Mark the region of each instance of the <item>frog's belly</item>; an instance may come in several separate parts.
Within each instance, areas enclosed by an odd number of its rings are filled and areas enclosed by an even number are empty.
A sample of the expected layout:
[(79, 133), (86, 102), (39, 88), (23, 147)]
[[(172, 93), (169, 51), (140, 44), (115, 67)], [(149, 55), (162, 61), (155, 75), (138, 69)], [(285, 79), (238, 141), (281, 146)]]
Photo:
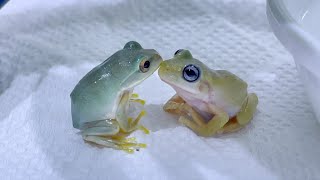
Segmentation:
[(207, 98), (196, 99), (192, 97), (186, 97), (184, 98), (183, 98), (187, 103), (188, 104), (192, 106), (204, 119), (209, 120), (214, 116), (212, 112), (208, 107), (208, 104), (211, 104), (222, 109), (223, 110), (228, 114), (230, 118), (236, 116), (239, 111), (240, 111), (241, 107), (242, 106), (235, 106), (231, 104), (226, 103), (226, 102), (221, 100), (217, 98), (213, 99)]

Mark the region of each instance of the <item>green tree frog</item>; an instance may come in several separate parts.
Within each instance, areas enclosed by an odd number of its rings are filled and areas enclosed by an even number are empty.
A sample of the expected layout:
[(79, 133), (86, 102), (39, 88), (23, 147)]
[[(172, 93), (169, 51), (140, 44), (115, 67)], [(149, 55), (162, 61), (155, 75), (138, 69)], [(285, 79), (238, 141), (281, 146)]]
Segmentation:
[(80, 130), (84, 140), (107, 147), (124, 150), (128, 152), (132, 152), (136, 149), (145, 147), (145, 144), (137, 143), (135, 138), (126, 138), (127, 135), (138, 129), (144, 129), (147, 134), (147, 129), (140, 125), (139, 122), (145, 111), (143, 111), (135, 118), (128, 117), (128, 113), (129, 105), (135, 102), (145, 103), (144, 101), (138, 98), (137, 94), (133, 94), (133, 88), (147, 78), (157, 70), (162, 60), (158, 52), (152, 49), (143, 49), (140, 44), (134, 41), (127, 42), (123, 49), (118, 51), (99, 65), (94, 68), (81, 79), (70, 94), (71, 100), (71, 106), (73, 127)]
[(158, 71), (160, 79), (171, 86), (177, 92), (163, 107), (166, 112), (177, 114), (180, 116), (179, 121), (199, 135), (205, 137), (227, 132), (233, 132), (243, 127), (251, 121), (258, 105), (258, 99), (255, 93), (247, 93), (247, 83), (245, 82), (235, 75), (225, 70), (212, 70), (200, 61), (194, 58), (188, 50), (179, 49), (175, 54), (173, 58), (162, 62)]

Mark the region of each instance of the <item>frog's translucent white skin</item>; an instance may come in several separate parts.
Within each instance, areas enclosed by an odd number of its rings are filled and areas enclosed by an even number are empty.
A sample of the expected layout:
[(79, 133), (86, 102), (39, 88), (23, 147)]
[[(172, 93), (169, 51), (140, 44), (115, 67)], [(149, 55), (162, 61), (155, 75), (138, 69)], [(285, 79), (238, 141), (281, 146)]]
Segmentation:
[(235, 75), (225, 70), (212, 70), (199, 60), (193, 58), (189, 50), (180, 50), (177, 51), (172, 59), (164, 61), (161, 64), (158, 72), (161, 79), (175, 89), (176, 93), (164, 106), (164, 111), (180, 115), (179, 122), (185, 125), (201, 136), (214, 136), (212, 135), (228, 132), (232, 132), (240, 129), (250, 122), (256, 110), (258, 99), (255, 93), (248, 94), (247, 89), (247, 83), (242, 80)]
[(143, 49), (140, 44), (134, 41), (130, 41), (125, 45), (123, 49), (118, 51), (102, 63), (93, 69), (83, 77), (75, 87), (71, 94), (71, 104), (73, 127), (81, 130), (84, 140), (108, 147), (124, 150), (128, 152), (133, 152), (133, 150), (145, 146), (144, 144), (137, 143), (134, 138), (125, 139), (125, 137), (137, 129), (142, 128), (139, 124), (139, 120), (146, 113), (142, 111), (139, 116), (134, 119), (127, 116), (127, 112), (130, 102), (144, 102), (138, 98), (136, 94), (132, 94), (133, 88), (139, 84), (157, 70), (162, 60), (158, 52), (152, 49)]

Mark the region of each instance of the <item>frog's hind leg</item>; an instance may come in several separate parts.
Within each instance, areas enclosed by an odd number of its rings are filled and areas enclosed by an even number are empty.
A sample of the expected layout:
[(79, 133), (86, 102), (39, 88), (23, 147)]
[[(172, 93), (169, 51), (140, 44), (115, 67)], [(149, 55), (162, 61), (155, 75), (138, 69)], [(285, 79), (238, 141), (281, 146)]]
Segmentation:
[(237, 115), (237, 122), (241, 125), (243, 126), (249, 123), (253, 117), (254, 114), (256, 110), (256, 108), (258, 104), (258, 98), (256, 94), (252, 93), (248, 95), (247, 101), (242, 107), (240, 111)]
[(230, 119), (221, 129), (217, 131), (217, 134), (229, 133), (238, 131), (239, 130), (243, 128), (243, 126), (238, 123), (236, 117), (234, 117)]
[(131, 153), (136, 149), (143, 148), (147, 146), (144, 144), (137, 143), (134, 138), (126, 138), (125, 135), (124, 135), (120, 133), (120, 129), (117, 123), (117, 121), (113, 120), (99, 120), (101, 121), (91, 122), (85, 125), (82, 129), (81, 133), (83, 137), (84, 140), (93, 143), (103, 146), (111, 148), (123, 150), (129, 153)]
[(133, 153), (135, 149), (146, 148), (146, 144), (138, 143), (137, 143), (135, 138), (125, 138), (121, 136), (107, 137), (109, 136), (97, 136), (87, 135), (83, 135), (83, 139), (89, 142), (90, 142), (107, 147), (115, 149), (122, 150), (129, 153)]
[(249, 94), (247, 99), (246, 101), (241, 108), (240, 112), (237, 115), (237, 116), (231, 119), (230, 120), (219, 132), (220, 133), (225, 133), (234, 132), (239, 130), (249, 123), (253, 117), (254, 113), (255, 113), (258, 102), (258, 98), (257, 98), (256, 94), (252, 93), (253, 94)]

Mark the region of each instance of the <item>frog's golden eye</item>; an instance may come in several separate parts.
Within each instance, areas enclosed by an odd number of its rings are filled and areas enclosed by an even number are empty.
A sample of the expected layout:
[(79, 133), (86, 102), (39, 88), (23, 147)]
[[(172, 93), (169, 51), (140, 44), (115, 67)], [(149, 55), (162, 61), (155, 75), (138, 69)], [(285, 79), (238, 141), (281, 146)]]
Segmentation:
[(176, 55), (183, 51), (183, 49), (180, 49), (178, 50), (173, 54)]
[(186, 66), (185, 67), (183, 70), (183, 77), (186, 81), (191, 82), (193, 82), (197, 80), (200, 76), (200, 71), (198, 67), (192, 64), (190, 64)]
[(141, 72), (145, 73), (146, 72), (149, 70), (150, 64), (151, 64), (149, 60), (142, 60), (140, 63), (139, 67)]

